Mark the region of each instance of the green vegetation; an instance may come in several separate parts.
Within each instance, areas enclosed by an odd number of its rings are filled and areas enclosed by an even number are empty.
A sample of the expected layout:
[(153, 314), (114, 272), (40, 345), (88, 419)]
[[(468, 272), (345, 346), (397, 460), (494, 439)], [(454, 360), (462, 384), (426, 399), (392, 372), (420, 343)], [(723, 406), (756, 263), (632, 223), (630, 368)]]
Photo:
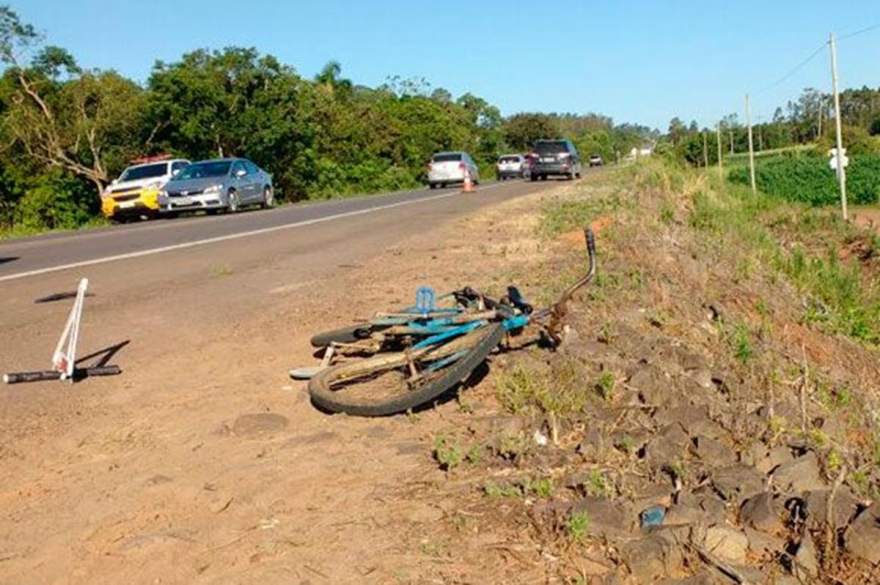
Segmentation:
[(554, 362), (548, 371), (540, 371), (518, 364), (512, 369), (503, 373), (496, 382), (496, 391), (499, 400), (506, 409), (515, 414), (526, 413), (535, 409), (541, 413), (564, 417), (582, 412), (588, 401), (588, 393), (583, 390), (581, 373), (576, 362), (570, 359), (561, 359)]
[(443, 436), (435, 437), (433, 454), (435, 459), (443, 470), (447, 471), (451, 471), (463, 462), (465, 455), (459, 444)]
[(585, 512), (574, 512), (568, 518), (565, 525), (565, 530), (567, 535), (571, 541), (579, 544), (584, 542), (587, 536), (590, 522), (589, 515)]
[[(756, 165), (756, 182), (760, 190), (767, 194), (780, 197), (790, 201), (801, 202), (816, 206), (837, 204), (839, 196), (836, 174), (830, 168), (827, 158), (814, 154), (781, 156), (758, 161)], [(847, 189), (849, 200), (856, 204), (873, 204), (880, 201), (880, 155), (866, 155), (853, 156), (847, 171)], [(733, 168), (728, 175), (732, 182), (744, 185), (750, 184), (748, 167)]]
[(8, 7), (0, 7), (0, 137), (5, 145), (0, 155), (0, 237), (53, 229), (71, 229), (88, 224), (99, 215), (99, 193), (135, 157), (166, 152), (195, 160), (223, 156), (246, 156), (273, 174), (279, 200), (317, 199), (412, 187), (420, 183), (430, 156), (438, 150), (468, 150), (489, 175), (496, 157), (506, 151), (524, 151), (534, 139), (558, 136), (571, 137), (587, 154), (595, 151), (612, 160), (616, 150), (624, 151), (644, 141), (652, 132), (643, 127), (614, 124), (609, 118), (592, 114), (586, 116), (525, 114), (504, 120), (496, 107), (468, 92), (456, 99), (445, 89), (431, 87), (425, 80), (390, 77), (379, 88), (362, 87), (342, 77), (340, 64), (331, 61), (313, 80), (302, 77), (294, 68), (251, 48), (230, 47), (220, 50), (195, 50), (172, 62), (156, 62), (144, 86), (111, 71), (83, 69), (65, 49), (44, 44), (40, 35)]
[(585, 484), (585, 489), (588, 495), (595, 497), (611, 498), (614, 494), (614, 487), (612, 483), (602, 471), (595, 469), (590, 471)]
[[(784, 153), (813, 153), (821, 158), (834, 144), (833, 109), (831, 96), (813, 88), (806, 88), (798, 98), (777, 109), (769, 122), (754, 124), (753, 139), (757, 159)], [(843, 90), (840, 96), (844, 143), (850, 155), (880, 154), (880, 106), (880, 89), (863, 88)], [(715, 125), (701, 129), (695, 120), (688, 125), (678, 118), (673, 118), (663, 139), (657, 147), (657, 152), (694, 166), (713, 165), (717, 163), (718, 151)], [(747, 126), (741, 123), (737, 114), (729, 114), (719, 121), (722, 155), (727, 166), (747, 164), (748, 138)]]
[[(718, 248), (748, 259), (751, 264), (786, 278), (804, 294), (804, 322), (817, 324), (830, 333), (840, 333), (869, 345), (880, 345), (880, 290), (855, 258), (841, 260), (841, 251), (853, 241), (863, 241), (873, 252), (877, 237), (838, 219), (835, 212), (815, 209), (802, 203), (792, 202), (762, 193), (752, 194), (749, 188), (737, 184), (719, 185), (695, 175), (691, 179), (695, 185), (689, 222), (692, 227), (711, 234), (711, 240)], [(752, 355), (751, 343), (742, 332), (730, 338), (736, 355), (742, 361)], [(688, 171), (656, 162), (654, 171), (683, 175)]]
[(565, 232), (582, 229), (601, 216), (620, 208), (623, 204), (619, 195), (615, 194), (605, 197), (574, 200), (568, 199), (564, 200), (554, 199), (546, 203), (542, 211), (539, 227), (539, 234), (545, 237), (551, 238)]
[(616, 382), (613, 373), (605, 371), (597, 379), (595, 386), (598, 393), (603, 400), (609, 401), (613, 398), (613, 394)]
[(752, 357), (754, 353), (751, 340), (751, 335), (748, 328), (745, 324), (739, 323), (732, 330), (730, 334), (729, 341), (733, 351), (734, 357), (743, 364), (747, 363)]

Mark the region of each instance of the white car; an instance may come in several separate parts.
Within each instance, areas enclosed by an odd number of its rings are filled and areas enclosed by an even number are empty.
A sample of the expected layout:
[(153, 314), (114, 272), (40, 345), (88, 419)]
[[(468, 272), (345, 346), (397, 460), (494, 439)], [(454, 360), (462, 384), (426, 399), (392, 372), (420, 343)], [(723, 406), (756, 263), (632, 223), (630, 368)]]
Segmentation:
[(524, 164), (525, 160), (523, 155), (513, 154), (511, 155), (504, 155), (499, 158), (496, 167), (496, 178), (500, 181), (506, 180), (510, 178), (522, 178), (524, 173)]
[(150, 216), (156, 215), (160, 211), (159, 194), (167, 182), (184, 168), (190, 164), (189, 160), (164, 157), (152, 157), (133, 161), (139, 163), (128, 167), (102, 193), (102, 213), (108, 218), (119, 220), (129, 217)]
[(463, 183), (468, 176), (474, 184), (479, 184), (479, 169), (469, 154), (465, 152), (458, 151), (456, 152), (441, 152), (434, 155), (428, 165), (427, 180), (430, 188), (444, 187), (449, 184)]

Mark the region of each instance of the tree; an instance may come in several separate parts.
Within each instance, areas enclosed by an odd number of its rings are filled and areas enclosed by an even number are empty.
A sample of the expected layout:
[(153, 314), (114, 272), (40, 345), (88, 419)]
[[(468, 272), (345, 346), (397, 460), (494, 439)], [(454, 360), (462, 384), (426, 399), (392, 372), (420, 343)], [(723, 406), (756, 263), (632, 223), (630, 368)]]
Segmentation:
[(515, 149), (523, 151), (531, 148), (533, 143), (539, 139), (556, 137), (559, 132), (558, 126), (555, 120), (547, 114), (535, 113), (520, 113), (512, 116), (505, 121), (502, 128), (504, 138), (508, 145)]
[[(0, 60), (7, 66), (4, 101), (6, 106), (2, 120), (4, 133), (30, 159), (46, 169), (62, 169), (91, 181), (99, 195), (109, 180), (109, 168), (130, 153), (140, 122), (140, 103), (143, 93), (138, 86), (113, 72), (82, 71), (68, 52), (54, 46), (43, 47), (29, 63), (21, 62), (21, 54), (39, 47), (41, 40), (30, 25), (22, 23), (16, 13), (6, 7), (0, 7)], [(61, 80), (62, 71), (68, 76)]]

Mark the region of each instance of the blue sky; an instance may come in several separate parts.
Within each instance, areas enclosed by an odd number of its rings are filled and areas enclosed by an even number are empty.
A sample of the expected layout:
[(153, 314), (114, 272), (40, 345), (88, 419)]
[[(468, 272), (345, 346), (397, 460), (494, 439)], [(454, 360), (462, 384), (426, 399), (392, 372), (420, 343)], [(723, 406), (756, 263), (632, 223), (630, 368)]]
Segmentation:
[[(499, 106), (504, 114), (527, 111), (601, 112), (620, 122), (638, 122), (665, 129), (673, 115), (709, 125), (728, 112), (742, 113), (744, 93), (752, 92), (755, 117), (769, 118), (775, 108), (808, 86), (830, 89), (829, 59), (825, 51), (777, 87), (766, 89), (820, 46), (832, 30), (842, 35), (880, 23), (879, 0), (823, 1), (804, 0), (602, 1), (521, 2), (517, 0), (471, 2), (456, 0), (312, 1), (153, 0), (149, 2), (90, 0), (10, 0), (14, 9), (46, 35), (48, 42), (70, 49), (84, 67), (111, 68), (144, 82), (156, 60), (175, 61), (185, 52), (200, 47), (253, 46), (295, 67), (300, 74), (311, 77), (330, 59), (341, 62), (344, 75), (357, 83), (377, 85), (391, 75), (423, 78), (458, 95), (469, 90)], [(841, 42), (839, 60), (843, 87), (880, 84), (880, 28)]]

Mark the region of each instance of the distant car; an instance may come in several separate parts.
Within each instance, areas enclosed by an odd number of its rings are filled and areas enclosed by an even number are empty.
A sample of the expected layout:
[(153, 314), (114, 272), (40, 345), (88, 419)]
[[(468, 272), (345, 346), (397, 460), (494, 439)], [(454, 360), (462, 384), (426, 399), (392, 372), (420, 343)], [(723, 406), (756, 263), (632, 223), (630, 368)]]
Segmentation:
[(149, 216), (155, 215), (160, 209), (159, 196), (162, 189), (173, 176), (188, 165), (190, 161), (183, 159), (176, 159), (165, 156), (140, 158), (133, 165), (126, 168), (102, 193), (101, 202), (102, 214), (107, 218), (119, 221), (144, 215)]
[(604, 160), (600, 155), (594, 154), (589, 157), (589, 167), (600, 167), (604, 165)]
[(525, 164), (525, 159), (522, 155), (516, 154), (511, 155), (504, 155), (499, 158), (496, 167), (496, 178), (501, 181), (513, 178), (522, 178)]
[(249, 160), (240, 158), (226, 158), (201, 161), (193, 163), (186, 167), (168, 182), (160, 196), (161, 212), (168, 214), (175, 214), (186, 211), (205, 210), (212, 213), (222, 210), (233, 213), (248, 205), (259, 205), (264, 208), (272, 207), (274, 203), (274, 191), (271, 175), (266, 172)]
[(555, 140), (538, 140), (534, 145), (534, 160), (531, 170), (531, 180), (535, 181), (539, 179), (544, 180), (549, 176), (564, 176), (572, 179), (581, 177), (581, 162), (579, 154), (573, 143), (566, 139), (557, 139)]
[(441, 152), (434, 155), (428, 165), (427, 176), (427, 181), (431, 189), (457, 183), (463, 183), (467, 175), (471, 180), (475, 184), (479, 184), (479, 171), (476, 164), (468, 153), (459, 151), (453, 152)]

